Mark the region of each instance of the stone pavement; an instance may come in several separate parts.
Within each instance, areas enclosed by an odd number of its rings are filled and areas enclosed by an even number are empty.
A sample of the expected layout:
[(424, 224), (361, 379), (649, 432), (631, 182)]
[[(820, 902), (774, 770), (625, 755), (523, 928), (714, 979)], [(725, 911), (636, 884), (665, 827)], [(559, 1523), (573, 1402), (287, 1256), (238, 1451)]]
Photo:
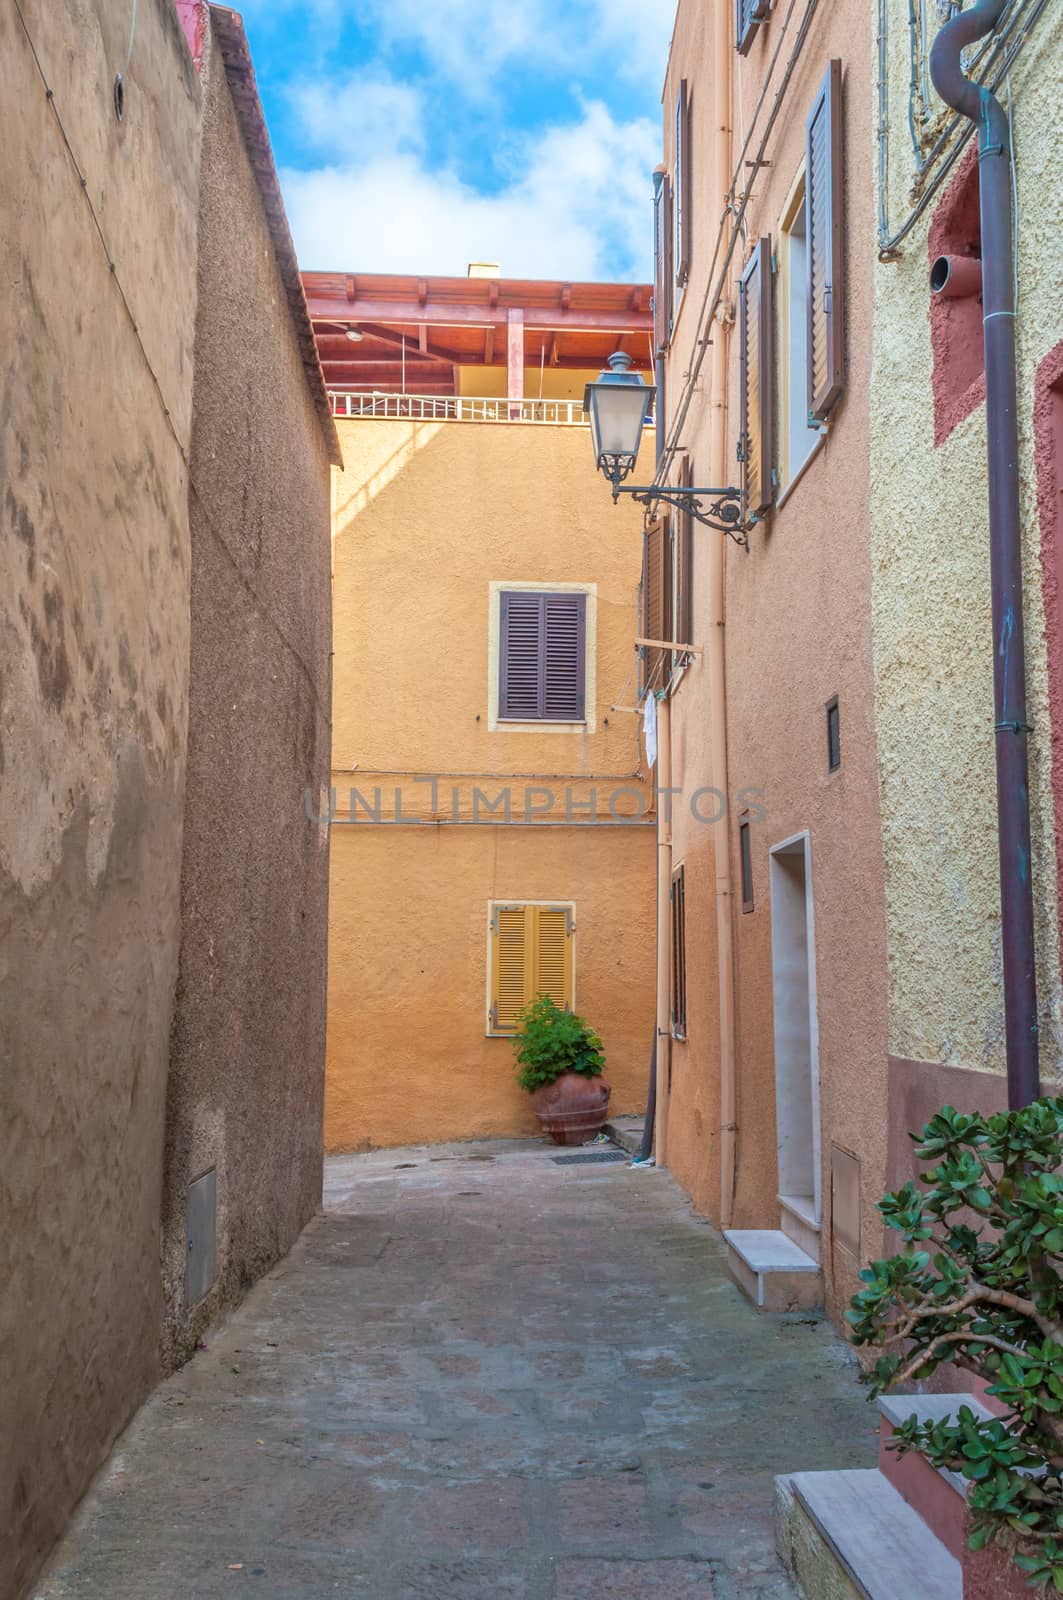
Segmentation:
[(326, 1212), (186, 1367), (163, 1384), (126, 1432), (36, 1594), (40, 1600), (362, 1600), (782, 1600), (793, 1595), (773, 1552), (772, 1475), (782, 1471), (875, 1465), (874, 1417), (856, 1383), (852, 1358), (827, 1324), (808, 1317), (760, 1318), (727, 1279), (718, 1235), (696, 1218), (668, 1174), (621, 1165), (557, 1164), (542, 1144), (490, 1142), (339, 1158), (327, 1164)]

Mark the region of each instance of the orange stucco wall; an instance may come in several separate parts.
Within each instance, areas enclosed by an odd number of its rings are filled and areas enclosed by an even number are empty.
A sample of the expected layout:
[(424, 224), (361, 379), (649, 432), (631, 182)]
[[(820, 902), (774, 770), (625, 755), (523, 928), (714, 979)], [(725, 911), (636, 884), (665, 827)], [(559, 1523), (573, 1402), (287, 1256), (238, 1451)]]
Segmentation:
[[(352, 420), (339, 422), (346, 469), (334, 481), (334, 755), (326, 1144), (333, 1150), (534, 1131), (528, 1103), (515, 1084), (511, 1040), (486, 1036), (488, 904), (491, 899), (574, 901), (576, 908), (576, 1007), (603, 1033), (615, 1112), (639, 1110), (644, 1102), (654, 1003), (654, 835), (637, 734), (634, 706), (641, 515), (628, 504), (615, 509), (593, 466), (585, 427)], [(492, 704), (492, 584), (586, 584), (593, 639), (589, 638), (587, 722), (567, 731), (498, 725)], [(508, 788), (511, 814), (488, 810)]]

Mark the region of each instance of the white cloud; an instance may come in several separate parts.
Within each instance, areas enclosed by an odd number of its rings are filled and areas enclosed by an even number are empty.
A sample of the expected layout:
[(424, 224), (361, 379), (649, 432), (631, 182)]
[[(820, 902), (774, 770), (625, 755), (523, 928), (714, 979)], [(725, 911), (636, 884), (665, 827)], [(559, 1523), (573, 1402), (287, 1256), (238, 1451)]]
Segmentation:
[(395, 148), (368, 152), (352, 139), (350, 160), (309, 171), (284, 171), (282, 179), (289, 217), (302, 266), (307, 269), (463, 275), (470, 260), (499, 260), (505, 276), (646, 281), (650, 274), (652, 171), (660, 141), (656, 125), (647, 119), (618, 123), (601, 103), (589, 103), (578, 123), (553, 127), (532, 137), (511, 156), (509, 181), (492, 193), (482, 193), (465, 183), (452, 169), (432, 170), (415, 150)]
[(654, 88), (661, 86), (676, 8), (676, 0), (522, 0), (518, 5), (512, 0), (365, 0), (363, 11), (372, 16), (385, 41), (418, 44), (436, 70), (460, 83), (465, 97), (476, 100), (493, 89), (504, 94), (506, 85), (490, 81), (505, 63), (515, 62), (526, 67), (545, 62), (570, 73), (582, 75), (591, 64), (618, 77), (651, 81)]
[(422, 96), (412, 84), (398, 82), (381, 73), (356, 72), (340, 78), (303, 80), (290, 89), (287, 97), (299, 121), (302, 136), (309, 145), (334, 151), (338, 141), (357, 151), (362, 161), (380, 154), (422, 149), (425, 141)]

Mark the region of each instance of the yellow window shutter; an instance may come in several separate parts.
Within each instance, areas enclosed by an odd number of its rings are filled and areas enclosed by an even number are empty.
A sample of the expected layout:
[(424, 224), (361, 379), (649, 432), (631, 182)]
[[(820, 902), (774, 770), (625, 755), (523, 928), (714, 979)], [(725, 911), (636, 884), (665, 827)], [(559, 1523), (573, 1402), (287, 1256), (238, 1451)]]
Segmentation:
[(561, 1008), (571, 1010), (573, 997), (573, 941), (572, 916), (569, 907), (528, 907), (534, 913), (535, 931), (533, 958), (533, 984), (532, 995), (546, 993)]
[(527, 967), (531, 955), (527, 912), (535, 908), (520, 906), (497, 906), (492, 917), (491, 1006), (491, 1023), (494, 1030), (515, 1030), (517, 1016), (525, 1003), (527, 991)]

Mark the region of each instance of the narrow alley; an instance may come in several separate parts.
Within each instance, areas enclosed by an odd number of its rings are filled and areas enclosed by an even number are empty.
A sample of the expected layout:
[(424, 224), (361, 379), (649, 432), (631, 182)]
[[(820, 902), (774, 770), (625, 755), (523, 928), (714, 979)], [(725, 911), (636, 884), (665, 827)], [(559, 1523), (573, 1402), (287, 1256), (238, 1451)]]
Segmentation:
[(759, 1317), (727, 1277), (718, 1234), (698, 1220), (670, 1175), (529, 1142), (502, 1141), (335, 1157), (326, 1167), (325, 1212), (188, 1364), (162, 1385), (130, 1426), (35, 1593), (43, 1600), (212, 1600), (257, 1592), (277, 1600), (318, 1600), (327, 1594), (387, 1600), (644, 1600), (781, 1600), (794, 1594), (773, 1550), (773, 1473), (874, 1464), (874, 1417), (855, 1380), (855, 1361), (826, 1322), (809, 1316)]

